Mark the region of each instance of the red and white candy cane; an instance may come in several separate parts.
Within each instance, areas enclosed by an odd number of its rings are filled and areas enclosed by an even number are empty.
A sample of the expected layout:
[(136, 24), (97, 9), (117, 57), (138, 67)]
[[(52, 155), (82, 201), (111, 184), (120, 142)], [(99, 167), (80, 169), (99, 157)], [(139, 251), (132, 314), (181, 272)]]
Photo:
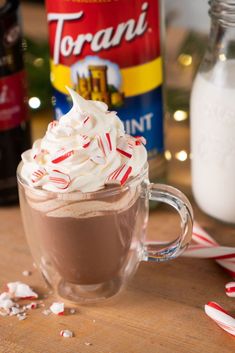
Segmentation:
[(113, 145), (110, 133), (103, 133), (97, 136), (98, 142), (98, 144), (103, 153), (106, 158), (113, 149)]
[(74, 335), (72, 331), (65, 329), (67, 330), (61, 330), (60, 332), (60, 336), (67, 338), (72, 338)]
[(61, 149), (55, 153), (55, 154), (52, 158), (51, 162), (54, 164), (56, 164), (60, 163), (64, 161), (74, 154), (74, 151), (72, 150), (67, 151), (63, 148), (64, 149)]
[(225, 285), (225, 289), (227, 296), (234, 298), (235, 296), (235, 282), (230, 282)]
[(135, 136), (135, 145), (137, 145), (137, 146), (142, 144), (146, 145), (146, 139), (142, 136)]
[(235, 336), (235, 319), (231, 316), (228, 313), (228, 312), (223, 309), (220, 305), (215, 302), (209, 302), (209, 303), (205, 305), (205, 313), (219, 326), (224, 330), (230, 334), (234, 336)]
[(229, 247), (221, 246), (206, 232), (197, 224), (195, 224), (193, 230), (193, 234), (192, 239), (194, 242), (194, 244), (190, 245), (186, 251), (184, 252), (182, 256), (188, 257), (213, 259), (228, 272), (231, 276), (235, 278), (235, 247)]
[(69, 185), (71, 180), (70, 179), (69, 175), (62, 172), (58, 170), (52, 170), (52, 171), (49, 176), (49, 180), (51, 183), (51, 184), (60, 189), (66, 189)]
[(122, 166), (118, 168), (112, 173), (111, 173), (106, 181), (106, 184), (116, 184), (123, 185), (127, 180), (132, 170), (132, 167), (127, 165), (128, 164), (123, 164)]
[(47, 174), (45, 169), (44, 168), (40, 168), (39, 166), (39, 168), (33, 171), (31, 175), (31, 181), (34, 183), (38, 182), (41, 178)]
[(129, 143), (125, 137), (120, 137), (117, 143), (117, 147), (116, 148), (117, 152), (118, 152), (122, 155), (128, 158), (132, 158), (133, 150), (133, 146), (130, 142)]
[(83, 135), (82, 138), (83, 138), (82, 145), (83, 148), (86, 148), (90, 145), (91, 141), (90, 139), (87, 135)]

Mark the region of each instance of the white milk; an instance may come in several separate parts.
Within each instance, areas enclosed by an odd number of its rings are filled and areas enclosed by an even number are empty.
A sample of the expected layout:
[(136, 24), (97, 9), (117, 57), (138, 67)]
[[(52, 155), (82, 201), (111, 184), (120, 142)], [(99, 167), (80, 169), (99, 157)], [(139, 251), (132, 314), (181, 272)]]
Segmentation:
[(193, 191), (197, 204), (208, 214), (223, 221), (235, 223), (235, 60), (228, 60), (228, 61), (217, 63), (213, 70), (207, 73), (199, 73), (196, 78), (193, 86), (191, 98), (191, 140), (192, 162), (192, 183)]

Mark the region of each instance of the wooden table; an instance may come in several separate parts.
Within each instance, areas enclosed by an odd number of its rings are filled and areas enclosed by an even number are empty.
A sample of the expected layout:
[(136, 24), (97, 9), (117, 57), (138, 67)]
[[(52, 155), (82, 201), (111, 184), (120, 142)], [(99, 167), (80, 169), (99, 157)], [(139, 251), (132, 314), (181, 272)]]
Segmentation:
[[(0, 317), (0, 352), (5, 353), (104, 353), (205, 353), (230, 353), (234, 352), (235, 343), (234, 338), (221, 330), (204, 313), (203, 308), (204, 304), (211, 300), (215, 300), (230, 311), (234, 311), (235, 300), (227, 297), (224, 291), (224, 284), (232, 279), (217, 265), (211, 260), (202, 260), (182, 258), (166, 263), (159, 264), (151, 263), (142, 263), (128, 288), (119, 297), (107, 304), (88, 306), (78, 306), (76, 314), (60, 316), (52, 315), (46, 316), (41, 312), (57, 299), (51, 293), (45, 300), (43, 295), (48, 295), (48, 291), (39, 273), (34, 267), (24, 236), (19, 207), (0, 208), (0, 273), (1, 287), (5, 282), (20, 280), (32, 286), (39, 294), (45, 306), (29, 312), (28, 318), (21, 322), (15, 317)], [(150, 214), (149, 231), (150, 238), (154, 238), (157, 233), (162, 238), (171, 236), (177, 225), (177, 216), (163, 205)], [(194, 207), (196, 218), (217, 240), (224, 244), (235, 245), (235, 228), (219, 223), (202, 214), (198, 209)], [(60, 329), (69, 329), (75, 332), (75, 338), (67, 339), (59, 336)], [(32, 270), (32, 275), (28, 277), (21, 275), (24, 270)]]

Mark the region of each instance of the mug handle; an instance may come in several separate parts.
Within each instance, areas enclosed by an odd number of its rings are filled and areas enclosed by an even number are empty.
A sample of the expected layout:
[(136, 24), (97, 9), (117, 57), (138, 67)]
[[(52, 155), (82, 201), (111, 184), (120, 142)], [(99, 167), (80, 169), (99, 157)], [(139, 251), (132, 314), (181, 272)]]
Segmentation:
[[(144, 244), (143, 261), (149, 261), (160, 262), (167, 261), (174, 258), (178, 257), (187, 247), (190, 242), (192, 236), (193, 220), (193, 212), (192, 207), (188, 199), (182, 192), (175, 188), (167, 185), (161, 184), (156, 184), (150, 183), (148, 186), (148, 194), (149, 200), (167, 203), (175, 209), (176, 209), (180, 216), (181, 222), (181, 233), (177, 239), (173, 241), (165, 243), (147, 242)], [(161, 249), (158, 248), (161, 246)]]

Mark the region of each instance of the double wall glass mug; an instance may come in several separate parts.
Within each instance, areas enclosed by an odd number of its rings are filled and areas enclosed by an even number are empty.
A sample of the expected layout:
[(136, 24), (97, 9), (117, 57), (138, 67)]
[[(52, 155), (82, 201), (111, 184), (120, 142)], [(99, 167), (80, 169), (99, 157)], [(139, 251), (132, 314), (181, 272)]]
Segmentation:
[[(22, 163), (20, 163), (17, 172), (20, 202), (24, 228), (28, 243), (37, 266), (49, 286), (54, 290), (57, 295), (73, 302), (82, 303), (97, 302), (113, 296), (122, 290), (136, 271), (140, 261), (153, 261), (158, 262), (170, 260), (180, 255), (190, 242), (192, 233), (193, 219), (192, 207), (186, 197), (178, 190), (172, 187), (160, 184), (149, 183), (147, 163), (141, 174), (131, 179), (122, 187), (108, 187), (100, 191), (85, 193), (79, 192), (63, 193), (55, 193), (31, 187), (21, 178), (21, 171)], [(156, 242), (146, 243), (146, 229), (148, 221), (149, 205), (149, 200), (167, 203), (179, 212), (181, 228), (181, 234), (172, 242), (166, 244), (160, 249)]]

